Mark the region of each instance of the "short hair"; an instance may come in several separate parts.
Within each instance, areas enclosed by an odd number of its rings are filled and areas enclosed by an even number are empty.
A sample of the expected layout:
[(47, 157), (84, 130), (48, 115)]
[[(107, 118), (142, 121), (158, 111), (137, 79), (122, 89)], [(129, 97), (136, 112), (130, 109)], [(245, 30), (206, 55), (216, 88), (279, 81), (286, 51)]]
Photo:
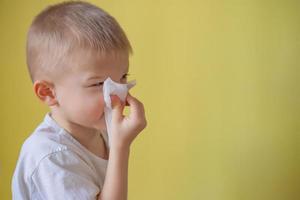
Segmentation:
[(63, 68), (63, 66), (66, 61), (75, 50), (79, 48), (83, 49), (94, 50), (101, 53), (124, 52), (129, 54), (132, 53), (132, 48), (129, 41), (121, 27), (115, 19), (101, 8), (86, 2), (78, 1), (68, 1), (49, 6), (36, 16), (31, 25), (28, 32), (26, 49), (27, 61), (27, 65), (32, 82), (34, 82), (40, 73), (49, 75), (58, 68)]

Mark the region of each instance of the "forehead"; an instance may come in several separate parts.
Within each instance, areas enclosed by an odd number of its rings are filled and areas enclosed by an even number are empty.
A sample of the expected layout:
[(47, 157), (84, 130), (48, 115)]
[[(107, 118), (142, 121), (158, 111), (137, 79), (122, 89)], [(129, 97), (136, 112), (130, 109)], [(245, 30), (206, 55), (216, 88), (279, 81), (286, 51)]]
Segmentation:
[(101, 53), (95, 51), (87, 50), (83, 50), (76, 52), (73, 56), (72, 63), (75, 65), (71, 67), (74, 69), (72, 71), (84, 73), (87, 75), (97, 73), (95, 74), (116, 73), (125, 73), (128, 71), (129, 63), (129, 58), (128, 54), (123, 52)]

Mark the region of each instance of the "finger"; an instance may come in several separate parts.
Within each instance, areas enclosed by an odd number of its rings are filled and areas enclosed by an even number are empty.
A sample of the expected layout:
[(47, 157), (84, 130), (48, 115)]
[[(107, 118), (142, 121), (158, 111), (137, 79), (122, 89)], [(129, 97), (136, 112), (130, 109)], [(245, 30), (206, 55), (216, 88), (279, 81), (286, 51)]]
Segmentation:
[(139, 119), (145, 115), (144, 108), (143, 104), (138, 100), (134, 97), (132, 96), (128, 93), (126, 100), (130, 108), (130, 116), (128, 116), (136, 119)]
[(112, 111), (112, 116), (113, 120), (117, 120), (121, 119), (123, 115), (122, 115), (124, 107), (121, 102), (121, 101), (117, 95), (111, 95)]

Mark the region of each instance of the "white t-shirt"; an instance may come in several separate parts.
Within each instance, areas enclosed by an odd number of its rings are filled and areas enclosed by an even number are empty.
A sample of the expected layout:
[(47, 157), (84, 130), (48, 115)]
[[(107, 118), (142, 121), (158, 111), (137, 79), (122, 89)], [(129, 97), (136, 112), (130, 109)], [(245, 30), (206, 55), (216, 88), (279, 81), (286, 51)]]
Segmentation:
[[(47, 200), (67, 200), (71, 199), (90, 200), (95, 200), (97, 195), (99, 194), (103, 186), (108, 161), (93, 154), (72, 137), (67, 131), (62, 128), (47, 114), (42, 123), (38, 126), (34, 132), (23, 144), (14, 174), (12, 182), (12, 191), (13, 199), (18, 200)], [(106, 146), (108, 148), (107, 134), (103, 134)]]

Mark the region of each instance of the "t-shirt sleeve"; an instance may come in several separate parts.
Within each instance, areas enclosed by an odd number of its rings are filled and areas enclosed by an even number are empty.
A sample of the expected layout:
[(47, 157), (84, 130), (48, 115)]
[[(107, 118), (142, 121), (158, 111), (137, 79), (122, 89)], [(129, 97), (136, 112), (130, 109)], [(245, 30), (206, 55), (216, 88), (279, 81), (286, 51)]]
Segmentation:
[(32, 196), (38, 197), (35, 199), (60, 200), (69, 200), (74, 199), (91, 200), (95, 200), (100, 191), (99, 187), (96, 183), (94, 174), (92, 170), (88, 164), (75, 153), (69, 150), (66, 150), (54, 153), (42, 159), (38, 166), (32, 175), (32, 189), (33, 187)]

